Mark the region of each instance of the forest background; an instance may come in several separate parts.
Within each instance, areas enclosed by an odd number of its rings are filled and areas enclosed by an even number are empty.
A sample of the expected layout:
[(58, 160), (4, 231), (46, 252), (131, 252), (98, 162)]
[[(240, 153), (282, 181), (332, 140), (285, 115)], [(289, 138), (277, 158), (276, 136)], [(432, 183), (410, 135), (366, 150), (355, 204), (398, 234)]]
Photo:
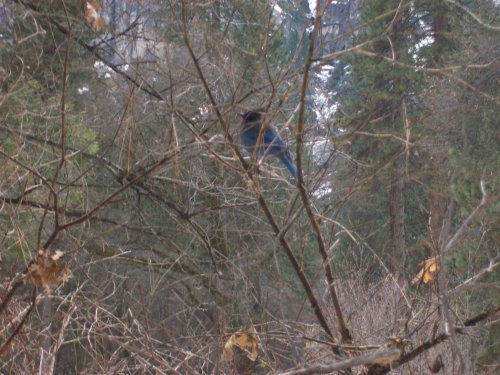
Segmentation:
[[(447, 374), (498, 373), (500, 367), (499, 294), (499, 100), (499, 1), (490, 0), (311, 0), (246, 1), (242, 0), (105, 0), (97, 2), (74, 0), (0, 0), (0, 374), (257, 374), (280, 373)], [(239, 144), (240, 113), (258, 107), (266, 109), (265, 122), (273, 125), (288, 144), (299, 171), (296, 182), (276, 159), (257, 160), (244, 153)]]

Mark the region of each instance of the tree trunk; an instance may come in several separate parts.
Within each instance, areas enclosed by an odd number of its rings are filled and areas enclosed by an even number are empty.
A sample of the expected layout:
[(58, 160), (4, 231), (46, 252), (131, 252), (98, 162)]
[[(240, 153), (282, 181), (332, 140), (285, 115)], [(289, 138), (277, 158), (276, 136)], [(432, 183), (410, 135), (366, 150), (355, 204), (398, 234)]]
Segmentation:
[[(437, 125), (431, 139), (438, 145), (431, 152), (430, 162), (432, 167), (432, 178), (433, 182), (430, 193), (431, 203), (429, 218), (429, 228), (432, 245), (431, 250), (432, 256), (438, 255), (441, 248), (449, 237), (451, 222), (452, 207), (449, 197), (449, 164), (447, 151), (449, 147), (449, 137), (447, 124), (451, 123), (454, 120), (445, 118), (440, 115), (436, 122)], [(439, 46), (446, 44), (445, 34), (448, 29), (448, 22), (446, 14), (446, 6), (436, 6), (432, 12), (433, 22), (433, 34), (435, 39), (435, 43)], [(434, 65), (439, 66), (441, 62), (441, 54), (436, 54), (431, 61)], [(439, 108), (434, 108), (433, 113), (443, 113)], [(453, 106), (449, 102), (448, 106)]]
[(390, 234), (388, 248), (389, 261), (388, 264), (389, 270), (395, 274), (399, 278), (404, 277), (405, 252), (405, 232), (404, 223), (405, 213), (403, 188), (404, 190), (404, 154), (400, 154), (396, 158), (393, 164), (393, 175), (390, 181), (390, 188), (388, 201), (388, 205), (390, 220)]

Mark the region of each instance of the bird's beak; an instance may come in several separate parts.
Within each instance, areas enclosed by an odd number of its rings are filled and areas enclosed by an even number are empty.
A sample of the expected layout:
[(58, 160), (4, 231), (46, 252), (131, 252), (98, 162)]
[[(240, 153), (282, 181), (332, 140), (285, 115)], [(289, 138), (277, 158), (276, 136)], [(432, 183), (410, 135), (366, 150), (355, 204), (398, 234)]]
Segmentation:
[(240, 112), (242, 113), (237, 113), (238, 116), (243, 117), (244, 117), (244, 113)]

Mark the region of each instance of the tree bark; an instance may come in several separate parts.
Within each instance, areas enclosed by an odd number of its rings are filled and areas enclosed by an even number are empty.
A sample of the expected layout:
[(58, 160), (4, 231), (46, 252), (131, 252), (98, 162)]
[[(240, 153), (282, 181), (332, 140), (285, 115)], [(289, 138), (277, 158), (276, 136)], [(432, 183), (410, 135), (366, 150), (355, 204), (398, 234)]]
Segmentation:
[(393, 165), (393, 174), (390, 180), (390, 187), (389, 192), (388, 205), (390, 220), (390, 234), (388, 248), (388, 257), (389, 261), (388, 268), (392, 272), (399, 278), (404, 278), (405, 250), (405, 232), (404, 221), (405, 217), (404, 196), (404, 154), (396, 155)]

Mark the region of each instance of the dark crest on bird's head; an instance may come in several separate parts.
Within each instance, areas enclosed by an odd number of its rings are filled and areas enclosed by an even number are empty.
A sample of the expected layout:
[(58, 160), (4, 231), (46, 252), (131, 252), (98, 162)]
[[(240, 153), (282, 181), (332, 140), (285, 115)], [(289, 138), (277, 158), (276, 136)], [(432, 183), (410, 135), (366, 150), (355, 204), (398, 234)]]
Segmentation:
[(243, 113), (239, 113), (239, 115), (243, 118), (245, 122), (252, 122), (259, 121), (265, 113), (264, 109), (260, 108), (252, 110)]

